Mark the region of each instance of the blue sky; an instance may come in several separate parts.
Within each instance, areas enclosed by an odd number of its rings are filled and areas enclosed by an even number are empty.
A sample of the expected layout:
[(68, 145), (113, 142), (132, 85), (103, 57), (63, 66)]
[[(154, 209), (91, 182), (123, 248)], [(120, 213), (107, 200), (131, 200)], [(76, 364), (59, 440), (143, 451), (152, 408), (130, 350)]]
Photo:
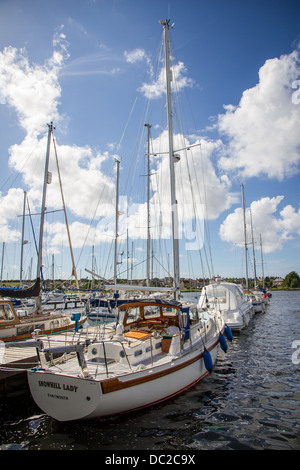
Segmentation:
[[(250, 242), (250, 208), (252, 216), (258, 276), (261, 276), (260, 235), (263, 243), (265, 275), (283, 276), (295, 269), (300, 275), (300, 214), (299, 205), (300, 115), (300, 34), (299, 21), (300, 5), (298, 1), (172, 0), (164, 1), (108, 0), (44, 1), (0, 0), (0, 149), (2, 170), (0, 180), (0, 243), (5, 242), (3, 278), (19, 277), (21, 241), (21, 216), (25, 189), (32, 213), (39, 213), (46, 146), (47, 124), (53, 119), (62, 181), (78, 275), (87, 275), (84, 269), (91, 269), (93, 251), (97, 273), (108, 278), (112, 277), (116, 167), (115, 157), (120, 158), (120, 183), (121, 209), (119, 235), (119, 272), (126, 277), (127, 267), (134, 265), (133, 277), (145, 277), (145, 262), (146, 132), (145, 123), (151, 123), (152, 145), (156, 152), (166, 151), (165, 121), (161, 117), (164, 112), (164, 84), (160, 51), (163, 29), (158, 20), (170, 18), (173, 75), (182, 109), (174, 114), (174, 121), (184, 121), (184, 131), (174, 126), (176, 148), (202, 143), (188, 152), (180, 152), (180, 162), (176, 165), (183, 236), (181, 242), (181, 277), (199, 277), (203, 275), (241, 276), (245, 274), (241, 188), (244, 184), (248, 237)], [(155, 257), (153, 276), (163, 276), (172, 271), (167, 208), (167, 160), (159, 153), (151, 161), (151, 229)], [(51, 261), (54, 253), (56, 277), (71, 277), (71, 268), (53, 151), (51, 152), (53, 181), (48, 190), (47, 209), (60, 211), (47, 214), (44, 253), (45, 277), (51, 276)], [(30, 223), (27, 217), (24, 253), (24, 275), (28, 276), (33, 258), (32, 277), (35, 277), (35, 250)], [(203, 237), (192, 244), (193, 226), (206, 229)], [(199, 209), (203, 208), (208, 222), (203, 223), (203, 213), (191, 214), (193, 196)], [(253, 254), (249, 244), (249, 275), (253, 276)], [(38, 230), (38, 216), (32, 216), (36, 234)], [(194, 193), (186, 190), (191, 179)], [(162, 229), (161, 220), (167, 221), (167, 229)]]

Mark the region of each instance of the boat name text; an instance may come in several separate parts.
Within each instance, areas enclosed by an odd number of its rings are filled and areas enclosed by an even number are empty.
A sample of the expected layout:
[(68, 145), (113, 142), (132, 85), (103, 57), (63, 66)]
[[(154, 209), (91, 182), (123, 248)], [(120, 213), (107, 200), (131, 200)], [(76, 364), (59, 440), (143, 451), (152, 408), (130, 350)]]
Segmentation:
[(42, 387), (46, 387), (54, 389), (59, 389), (66, 390), (72, 392), (77, 392), (78, 387), (76, 386), (66, 384), (62, 384), (55, 382), (47, 381), (43, 381), (39, 380), (39, 386)]

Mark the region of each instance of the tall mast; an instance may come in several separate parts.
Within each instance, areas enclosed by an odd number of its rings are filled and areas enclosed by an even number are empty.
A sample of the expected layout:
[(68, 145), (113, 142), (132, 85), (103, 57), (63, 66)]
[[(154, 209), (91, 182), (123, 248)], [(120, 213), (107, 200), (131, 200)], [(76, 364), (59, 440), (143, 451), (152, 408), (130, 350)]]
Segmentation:
[(150, 131), (151, 125), (149, 124), (144, 124), (147, 128), (147, 277), (147, 285), (149, 288), (150, 284), (150, 230)]
[(3, 241), (2, 246), (2, 255), (1, 270), (1, 285), (2, 283), (3, 278), (3, 274), (4, 258), (5, 242), (4, 243)]
[(260, 240), (261, 256), (262, 271), (263, 285), (263, 290), (265, 286), (264, 272), (264, 268), (263, 255), (262, 240), (261, 233), (260, 236)]
[[(46, 208), (45, 204), (46, 202), (46, 198), (47, 184), (50, 182), (49, 177), (49, 171), (48, 173), (49, 164), (50, 148), (51, 136), (53, 129), (53, 121), (48, 126), (48, 134), (47, 147), (45, 165), (44, 176), (43, 195), (42, 199), (41, 216), (38, 251), (37, 274), (37, 279), (41, 278), (42, 254), (43, 239), (44, 223), (44, 217)], [(41, 307), (41, 299), (39, 294), (36, 303), (36, 310), (39, 310)]]
[(117, 260), (118, 240), (118, 223), (119, 211), (118, 207), (119, 199), (119, 168), (120, 162), (117, 158), (116, 160), (117, 166), (117, 172), (116, 193), (116, 198), (115, 219), (115, 243), (114, 264), (114, 284), (116, 284), (117, 278), (117, 264), (118, 264)]
[(94, 257), (94, 244), (92, 247), (92, 289), (94, 289), (95, 285), (95, 274)]
[(254, 272), (254, 288), (256, 288), (257, 283), (256, 266), (255, 249), (254, 239), (253, 232), (252, 212), (251, 210), (250, 210), (251, 225), (252, 243), (253, 256)]
[(26, 196), (27, 194), (25, 190), (24, 192), (23, 213), (22, 224), (22, 233), (21, 248), (21, 252), (20, 271), (20, 287), (22, 287), (23, 277), (23, 257), (24, 239), (25, 220), (25, 214), (26, 200)]
[(178, 226), (178, 213), (176, 196), (175, 185), (175, 172), (173, 142), (173, 128), (172, 111), (171, 88), (170, 50), (169, 37), (169, 20), (164, 21), (160, 19), (159, 23), (164, 26), (165, 61), (166, 81), (167, 106), (168, 118), (168, 127), (169, 149), (170, 180), (171, 198), (172, 233), (173, 249), (173, 270), (175, 294), (175, 300), (178, 300), (180, 292), (180, 283), (179, 260), (179, 249)]
[(246, 224), (245, 208), (244, 195), (244, 186), (243, 184), (241, 185), (242, 191), (242, 200), (243, 212), (244, 230), (244, 235), (245, 253), (245, 258), (246, 276), (246, 288), (248, 291), (249, 286), (248, 277), (248, 273), (247, 254), (247, 243)]

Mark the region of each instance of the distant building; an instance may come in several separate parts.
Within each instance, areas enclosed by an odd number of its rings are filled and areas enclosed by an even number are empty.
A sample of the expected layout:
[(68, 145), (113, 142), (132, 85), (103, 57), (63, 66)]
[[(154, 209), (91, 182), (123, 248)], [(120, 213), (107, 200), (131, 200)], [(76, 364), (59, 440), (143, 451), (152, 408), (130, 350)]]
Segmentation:
[(277, 278), (272, 281), (272, 286), (275, 288), (281, 287), (283, 283), (284, 279), (282, 278)]

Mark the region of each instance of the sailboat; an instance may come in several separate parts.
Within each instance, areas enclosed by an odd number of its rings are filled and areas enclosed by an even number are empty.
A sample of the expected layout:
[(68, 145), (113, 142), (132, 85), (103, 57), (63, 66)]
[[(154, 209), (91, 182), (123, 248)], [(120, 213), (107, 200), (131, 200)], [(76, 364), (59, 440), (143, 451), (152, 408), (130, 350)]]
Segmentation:
[[(108, 416), (140, 409), (164, 401), (186, 390), (208, 375), (212, 369), (224, 337), (225, 324), (221, 315), (217, 311), (214, 316), (208, 312), (198, 311), (196, 305), (180, 301), (179, 245), (176, 230), (177, 217), (176, 212), (172, 218), (172, 228), (174, 283), (172, 290), (174, 299), (170, 300), (153, 298), (132, 300), (131, 302), (118, 306), (117, 324), (110, 337), (95, 341), (88, 345), (79, 343), (62, 348), (40, 348), (41, 366), (27, 371), (30, 390), (35, 402), (44, 412), (59, 421), (68, 421)], [(161, 20), (164, 38), (169, 142), (169, 155), (171, 183), (171, 202), (173, 209), (177, 211), (172, 124), (170, 69), (169, 20)], [(47, 364), (43, 357), (46, 353), (75, 352), (76, 356), (70, 360), (54, 365)]]
[[(32, 337), (32, 333), (36, 330), (38, 330), (45, 334), (56, 333), (83, 323), (87, 319), (77, 312), (68, 314), (55, 311), (43, 311), (41, 299), (41, 277), (40, 277), (42, 262), (42, 251), (46, 194), (46, 190), (48, 182), (48, 174), (51, 137), (53, 130), (53, 123), (48, 125), (48, 133), (45, 169), (40, 227), (37, 268), (37, 275), (35, 283), (32, 286), (24, 288), (0, 288), (0, 340), (7, 343), (13, 341), (24, 340)], [(12, 304), (11, 299), (26, 299), (30, 297), (35, 299), (35, 306), (34, 313), (30, 314), (24, 311), (22, 315), (18, 315)]]

